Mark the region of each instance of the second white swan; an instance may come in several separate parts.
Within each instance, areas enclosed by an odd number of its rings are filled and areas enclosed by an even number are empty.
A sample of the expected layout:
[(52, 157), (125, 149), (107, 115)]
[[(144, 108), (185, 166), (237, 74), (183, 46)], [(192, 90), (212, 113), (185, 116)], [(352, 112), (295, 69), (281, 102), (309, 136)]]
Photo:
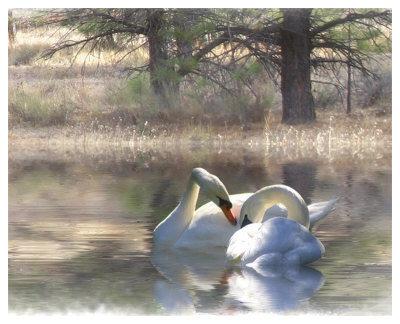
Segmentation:
[[(233, 234), (230, 240), (227, 250), (227, 258), (234, 263), (244, 266), (248, 266), (256, 269), (261, 269), (265, 266), (274, 265), (284, 266), (291, 265), (301, 265), (310, 263), (317, 260), (322, 257), (325, 251), (324, 247), (320, 241), (310, 233), (309, 229), (310, 225), (309, 209), (300, 195), (293, 189), (287, 186), (281, 185), (274, 185), (263, 188), (255, 193), (245, 201), (241, 210), (239, 223), (242, 228)], [(272, 217), (261, 223), (264, 217), (264, 211), (278, 203), (283, 204), (287, 210), (287, 218), (279, 217)]]

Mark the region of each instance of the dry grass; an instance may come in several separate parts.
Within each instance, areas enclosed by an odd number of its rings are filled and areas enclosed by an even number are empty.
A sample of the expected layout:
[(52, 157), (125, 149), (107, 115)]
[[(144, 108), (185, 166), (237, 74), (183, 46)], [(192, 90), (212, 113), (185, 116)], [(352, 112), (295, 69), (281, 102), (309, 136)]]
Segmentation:
[[(76, 58), (78, 65), (70, 66), (77, 51), (66, 51), (58, 54), (48, 61), (36, 60), (38, 50), (55, 41), (60, 36), (45, 30), (33, 30), (18, 33), (16, 41), (10, 49), (9, 72), (9, 151), (30, 150), (112, 150), (117, 147), (128, 148), (141, 146), (162, 148), (204, 146), (214, 149), (235, 151), (239, 147), (266, 150), (267, 154), (291, 156), (295, 159), (317, 156), (329, 159), (338, 157), (357, 158), (364, 155), (370, 156), (391, 155), (392, 126), (390, 101), (385, 101), (384, 106), (377, 103), (368, 109), (354, 108), (355, 113), (346, 116), (343, 107), (317, 111), (317, 121), (306, 125), (290, 126), (281, 124), (279, 94), (271, 88), (259, 88), (260, 92), (267, 94), (269, 113), (263, 118), (263, 110), (250, 111), (250, 131), (244, 132), (241, 128), (240, 112), (228, 98), (205, 96), (209, 89), (191, 89), (182, 96), (173, 109), (161, 112), (155, 107), (145, 79), (126, 80), (121, 74), (125, 66), (113, 66), (117, 58), (107, 51), (98, 57), (88, 55), (83, 51)], [(128, 61), (127, 66), (145, 58), (142, 52)], [(81, 75), (80, 64), (86, 61), (85, 76)]]
[[(142, 129), (147, 120), (159, 125), (175, 123), (181, 128), (213, 124), (240, 124), (241, 112), (236, 99), (216, 91), (212, 85), (202, 80), (196, 80), (197, 84), (185, 85), (178, 98), (172, 98), (172, 108), (161, 110), (155, 101), (146, 76), (127, 79), (126, 68), (143, 65), (147, 58), (145, 52), (136, 52), (126, 58), (122, 64), (115, 65), (125, 53), (121, 52), (116, 56), (110, 51), (104, 51), (98, 55), (91, 55), (85, 49), (80, 52), (76, 49), (69, 49), (58, 53), (48, 60), (38, 60), (40, 51), (56, 41), (63, 33), (62, 29), (56, 31), (41, 29), (18, 32), (14, 45), (9, 48), (9, 125), (14, 126), (52, 126), (67, 125), (72, 126), (92, 124), (96, 127), (114, 126), (120, 118), (123, 125), (127, 117), (128, 123), (135, 120), (138, 127)], [(277, 92), (264, 80), (258, 90), (263, 107), (253, 107), (248, 104), (249, 120), (262, 120), (263, 110), (273, 102)], [(54, 111), (62, 106), (62, 118)], [(84, 76), (79, 70), (85, 62)], [(52, 106), (52, 109), (38, 109), (42, 106)], [(53, 91), (50, 91), (49, 83), (53, 86)], [(45, 103), (43, 97), (44, 92), (47, 98)], [(76, 64), (71, 66), (72, 61)]]
[(38, 152), (58, 152), (58, 154), (87, 154), (92, 155), (114, 153), (120, 150), (156, 150), (181, 151), (206, 150), (223, 152), (235, 155), (245, 151), (259, 152), (272, 158), (299, 161), (319, 159), (328, 161), (353, 160), (377, 161), (381, 159), (391, 160), (392, 137), (390, 116), (375, 116), (374, 110), (369, 110), (369, 116), (359, 114), (350, 116), (343, 116), (343, 114), (320, 113), (317, 122), (306, 125), (296, 126), (283, 125), (278, 122), (279, 116), (278, 112), (271, 114), (264, 127), (258, 124), (253, 125), (253, 129), (247, 132), (242, 131), (239, 127), (229, 126), (224, 127), (206, 126), (199, 126), (183, 129), (177, 129), (175, 125), (166, 125), (164, 129), (153, 127), (149, 122), (140, 130), (132, 126), (128, 127), (105, 127), (101, 129), (87, 128), (82, 126), (74, 127), (16, 128), (9, 129), (9, 152), (18, 155), (34, 155)]
[(328, 158), (339, 156), (347, 156), (350, 158), (358, 158), (358, 154), (369, 153), (374, 154), (378, 157), (383, 154), (391, 153), (392, 141), (392, 120), (390, 114), (380, 116), (382, 110), (372, 108), (367, 110), (361, 110), (350, 115), (346, 115), (342, 112), (332, 112), (323, 111), (318, 113), (316, 122), (304, 125), (294, 127), (277, 123), (275, 115), (275, 121), (267, 120), (265, 128), (265, 139), (267, 148), (271, 151), (280, 151), (286, 155), (302, 156), (313, 155), (324, 156)]

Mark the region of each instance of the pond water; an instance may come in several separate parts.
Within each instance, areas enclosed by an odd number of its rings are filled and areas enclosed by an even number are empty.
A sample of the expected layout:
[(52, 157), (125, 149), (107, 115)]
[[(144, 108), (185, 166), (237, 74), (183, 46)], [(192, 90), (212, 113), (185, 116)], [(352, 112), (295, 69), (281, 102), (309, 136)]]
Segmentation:
[[(96, 153), (64, 151), (61, 155), (45, 151), (32, 155), (9, 154), (9, 292), (9, 312), (17, 314), (95, 312), (148, 315), (191, 314), (219, 314), (226, 315), (247, 313), (371, 315), (392, 315), (392, 185), (391, 152), (386, 156), (339, 159), (296, 157), (270, 155), (261, 149), (242, 149), (231, 152), (200, 147), (195, 149), (169, 150), (123, 148)], [(309, 266), (282, 271), (271, 269), (265, 276), (249, 270), (234, 269), (224, 262), (224, 249), (211, 249), (205, 253), (178, 251), (161, 254), (152, 252), (152, 232), (155, 226), (174, 209), (183, 194), (191, 169), (200, 166), (221, 178), (230, 193), (251, 192), (270, 184), (283, 183), (295, 188), (309, 204), (341, 196), (335, 211), (313, 228), (313, 234), (321, 240), (326, 250), (325, 256)], [(206, 197), (200, 192), (198, 206), (206, 202)]]

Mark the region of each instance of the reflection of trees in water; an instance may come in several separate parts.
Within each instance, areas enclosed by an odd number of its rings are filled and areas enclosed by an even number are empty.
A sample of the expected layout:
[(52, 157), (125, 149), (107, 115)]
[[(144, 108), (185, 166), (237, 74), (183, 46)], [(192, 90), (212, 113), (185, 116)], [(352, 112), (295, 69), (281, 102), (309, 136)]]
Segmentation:
[(283, 184), (287, 185), (298, 191), (308, 205), (311, 203), (311, 197), (315, 188), (316, 166), (310, 163), (296, 163), (292, 162), (283, 165), (282, 168)]
[(247, 191), (243, 189), (234, 193), (239, 193), (248, 191), (253, 192), (267, 185), (268, 183), (268, 170), (265, 166), (261, 157), (255, 157), (255, 155), (245, 154), (243, 158), (238, 165), (238, 169), (236, 173), (230, 173), (237, 177), (235, 181), (240, 184), (244, 186), (250, 186)]
[(351, 217), (353, 203), (353, 199), (350, 193), (352, 192), (353, 184), (354, 181), (353, 176), (353, 170), (350, 170), (346, 172), (344, 181), (345, 191), (344, 198), (343, 196), (342, 200), (344, 203), (344, 212), (347, 217)]
[(25, 175), (31, 173), (35, 172), (39, 172), (49, 174), (53, 174), (58, 177), (60, 177), (68, 175), (68, 168), (72, 165), (65, 161), (60, 161), (44, 160), (40, 159), (38, 160), (18, 161), (12, 160), (9, 161), (9, 182), (16, 181)]
[(171, 179), (162, 179), (158, 182), (158, 186), (156, 187), (152, 196), (152, 200), (150, 204), (151, 207), (156, 208), (162, 204), (164, 203), (166, 197), (166, 193), (169, 189), (171, 185)]
[[(320, 189), (322, 188), (327, 191), (335, 191), (342, 197), (337, 207), (338, 212), (336, 213), (335, 218), (338, 225), (345, 225), (350, 229), (369, 227), (372, 222), (377, 222), (381, 219), (391, 217), (392, 194), (391, 189), (391, 170), (384, 170), (365, 169), (350, 165), (340, 171), (336, 170), (322, 178), (318, 179), (316, 188)], [(333, 219), (328, 217), (323, 223), (330, 224)]]
[(11, 312), (20, 311), (24, 312), (28, 309), (32, 312), (59, 313), (65, 311), (69, 312), (94, 311), (103, 310), (116, 312), (141, 313), (152, 315), (159, 313), (159, 307), (154, 303), (152, 295), (153, 283), (161, 277), (150, 263), (149, 258), (143, 255), (121, 251), (119, 241), (108, 240), (92, 243), (96, 246), (92, 251), (84, 252), (68, 260), (62, 261), (56, 261), (48, 260), (40, 262), (34, 261), (19, 261), (14, 265), (20, 269), (29, 268), (29, 273), (25, 273), (23, 277), (18, 280), (12, 280), (13, 274), (9, 283), (9, 308)]

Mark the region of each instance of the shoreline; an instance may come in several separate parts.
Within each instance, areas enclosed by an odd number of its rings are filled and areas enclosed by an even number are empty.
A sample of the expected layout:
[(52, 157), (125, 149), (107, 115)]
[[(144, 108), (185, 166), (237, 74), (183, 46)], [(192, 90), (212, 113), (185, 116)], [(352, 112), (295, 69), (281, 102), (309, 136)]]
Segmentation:
[(242, 131), (228, 132), (184, 132), (177, 134), (152, 136), (144, 134), (132, 134), (131, 130), (115, 129), (107, 132), (89, 131), (78, 128), (57, 127), (37, 128), (18, 128), (14, 127), (8, 130), (8, 160), (31, 158), (36, 156), (59, 157), (66, 155), (73, 156), (91, 155), (95, 156), (121, 153), (123, 157), (125, 151), (130, 152), (144, 152), (149, 151), (190, 153), (194, 151), (236, 155), (249, 154), (264, 154), (270, 158), (279, 159), (287, 159), (295, 161), (308, 161), (313, 160), (333, 162), (338, 162), (347, 160), (362, 161), (381, 161), (386, 160), (391, 164), (392, 154), (392, 137), (391, 132), (382, 133), (379, 128), (372, 132), (368, 130), (368, 136), (354, 132), (350, 133), (343, 133), (341, 129), (327, 128), (321, 131), (317, 126), (305, 127), (281, 126), (280, 130), (271, 131), (266, 129), (246, 132)]

